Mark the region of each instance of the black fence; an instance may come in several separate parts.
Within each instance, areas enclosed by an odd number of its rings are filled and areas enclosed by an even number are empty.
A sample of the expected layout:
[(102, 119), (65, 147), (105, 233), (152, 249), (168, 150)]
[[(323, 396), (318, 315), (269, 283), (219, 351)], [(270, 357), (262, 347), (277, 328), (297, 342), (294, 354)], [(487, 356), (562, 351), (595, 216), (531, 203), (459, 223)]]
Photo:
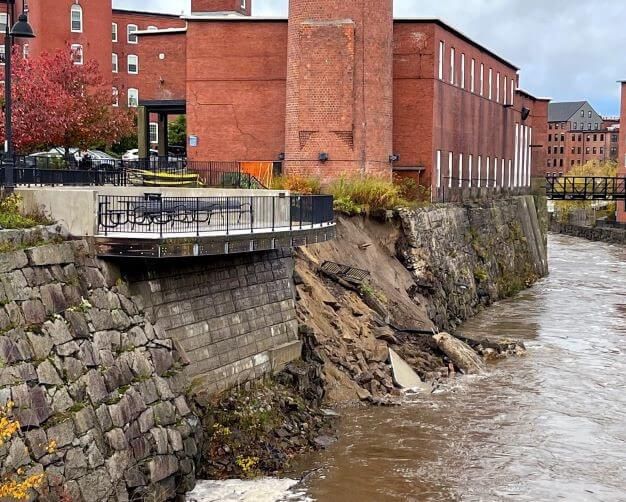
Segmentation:
[[(235, 162), (190, 161), (177, 158), (153, 158), (128, 161), (122, 160), (99, 160), (93, 159), (80, 162), (68, 161), (64, 159), (45, 157), (16, 157), (13, 171), (13, 181), (16, 186), (100, 186), (104, 185), (127, 186), (196, 186), (249, 189), (261, 189), (266, 188), (252, 175), (242, 172), (240, 164)], [(6, 167), (0, 167), (0, 187), (6, 184)]]
[(143, 196), (99, 196), (98, 207), (98, 234), (107, 236), (113, 234), (126, 234), (129, 238), (137, 235), (146, 237), (220, 235), (249, 234), (266, 232), (309, 229), (329, 225), (334, 223), (333, 196), (226, 196), (204, 197), (163, 197), (159, 194), (147, 194)]
[(553, 200), (626, 200), (626, 177), (577, 176), (565, 176), (561, 174), (554, 173), (546, 175), (546, 195)]

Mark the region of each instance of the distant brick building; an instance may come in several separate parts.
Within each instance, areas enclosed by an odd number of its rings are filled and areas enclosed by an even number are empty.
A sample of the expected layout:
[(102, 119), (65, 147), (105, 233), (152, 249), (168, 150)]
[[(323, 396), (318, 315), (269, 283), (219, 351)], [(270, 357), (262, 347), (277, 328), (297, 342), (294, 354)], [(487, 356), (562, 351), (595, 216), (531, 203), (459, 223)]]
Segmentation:
[(618, 157), (619, 133), (619, 127), (615, 120), (607, 119), (598, 114), (587, 101), (574, 102), (551, 103), (549, 107), (548, 130), (548, 137), (546, 155), (546, 171), (551, 172), (567, 172), (574, 167), (582, 165), (590, 161), (604, 162), (611, 160), (616, 161)]
[[(626, 177), (626, 134), (622, 134), (619, 136), (618, 175), (621, 176)], [(620, 121), (621, 124), (626, 124), (626, 81), (620, 82), (621, 88), (621, 98)], [(621, 202), (618, 205), (617, 218), (619, 222), (626, 224), (626, 209)]]
[[(392, 20), (392, 1), (290, 0), (290, 19), (208, 14), (204, 10), (220, 2), (194, 0), (184, 36), (179, 30), (140, 34), (142, 48), (147, 51), (165, 47), (167, 52), (186, 52), (186, 91), (183, 96), (173, 85), (168, 89), (177, 100), (185, 100), (189, 134), (194, 144), (188, 150), (189, 158), (234, 161), (271, 161), (282, 159), (287, 172), (328, 178), (357, 173), (410, 176), (440, 192), (451, 187), (523, 188), (530, 185), (531, 175), (545, 174), (548, 100), (536, 98), (518, 88), (518, 68), (439, 20), (406, 19)], [(160, 103), (158, 98), (147, 97), (145, 104)], [(185, 49), (179, 47), (184, 37)]]

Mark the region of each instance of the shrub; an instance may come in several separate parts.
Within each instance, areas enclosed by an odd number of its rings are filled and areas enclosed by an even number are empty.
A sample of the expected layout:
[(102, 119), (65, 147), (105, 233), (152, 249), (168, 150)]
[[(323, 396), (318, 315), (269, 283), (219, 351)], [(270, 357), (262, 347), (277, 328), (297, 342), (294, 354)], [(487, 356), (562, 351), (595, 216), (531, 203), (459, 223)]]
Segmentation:
[(296, 175), (290, 175), (286, 176), (275, 177), (272, 181), (271, 188), (277, 190), (285, 190), (307, 195), (310, 194), (321, 194), (321, 183), (319, 179), (315, 178)]
[(20, 195), (12, 194), (0, 200), (0, 228), (9, 229), (21, 229), (30, 228), (42, 224), (49, 224), (52, 222), (42, 214), (22, 214), (20, 210), (22, 199)]

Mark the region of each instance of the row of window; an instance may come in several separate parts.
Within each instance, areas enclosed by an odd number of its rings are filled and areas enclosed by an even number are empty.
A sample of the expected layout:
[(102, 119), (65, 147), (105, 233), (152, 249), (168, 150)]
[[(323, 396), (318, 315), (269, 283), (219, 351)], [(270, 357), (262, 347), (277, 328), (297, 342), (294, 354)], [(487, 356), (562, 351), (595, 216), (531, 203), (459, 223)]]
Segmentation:
[[(138, 89), (134, 88), (129, 88), (127, 92), (127, 103), (128, 107), (137, 107), (139, 103), (139, 93)], [(115, 87), (112, 88), (113, 106), (115, 107), (119, 107), (119, 90)]]
[[(585, 154), (598, 154), (598, 149), (600, 155), (604, 155), (605, 147), (585, 147)], [(548, 154), (559, 154), (564, 155), (564, 147), (552, 147), (548, 146)], [(571, 154), (575, 154), (582, 155), (582, 147), (571, 147)]]
[[(605, 134), (593, 134), (593, 136), (589, 134), (585, 136), (585, 142), (597, 142), (599, 138), (600, 143), (605, 141)], [(572, 142), (583, 142), (583, 134), (572, 134), (571, 139)], [(563, 134), (559, 135), (555, 133), (554, 138), (554, 142), (565, 142), (565, 135)], [(616, 135), (611, 135), (611, 142), (618, 142), (618, 136)], [(551, 142), (553, 137), (551, 133), (548, 136), (548, 141)]]
[[(587, 130), (600, 130), (600, 123), (594, 123), (588, 122), (586, 128), (584, 122), (572, 122), (571, 125), (571, 129), (575, 131), (582, 130), (580, 131)], [(559, 129), (560, 128), (565, 129), (569, 127), (567, 123), (549, 123), (549, 130), (555, 129)], [(590, 114), (591, 119), (591, 111)]]
[[(139, 61), (137, 55), (127, 55), (127, 72), (130, 74), (139, 74)], [(115, 52), (112, 55), (112, 73), (118, 73), (119, 71), (118, 60), (118, 56)]]
[[(135, 24), (128, 24), (126, 28), (126, 39), (128, 44), (138, 44), (138, 37), (136, 33), (140, 28)], [(112, 42), (118, 42), (118, 23), (112, 23)], [(147, 27), (147, 31), (157, 31), (159, 27), (151, 25)]]
[[(495, 101), (499, 103), (501, 102), (505, 105), (514, 105), (515, 83), (514, 79), (507, 76), (502, 77), (500, 72), (496, 72), (495, 79)], [(462, 89), (466, 89), (467, 85), (466, 80), (466, 55), (461, 52), (460, 59), (460, 78), (457, 79), (456, 70), (457, 63), (456, 58), (457, 56), (455, 47), (451, 47), (450, 52), (449, 83), (453, 85), (459, 85)], [(485, 96), (485, 67), (484, 63), (480, 63), (478, 81), (478, 86), (476, 86), (476, 75), (477, 65), (476, 61), (473, 57), (469, 63), (469, 90), (472, 94), (477, 92), (481, 96)], [(438, 78), (444, 82), (444, 70), (446, 55), (445, 41), (439, 41), (439, 50)], [(488, 99), (494, 99), (494, 69), (489, 67), (487, 77), (488, 81), (486, 90)]]

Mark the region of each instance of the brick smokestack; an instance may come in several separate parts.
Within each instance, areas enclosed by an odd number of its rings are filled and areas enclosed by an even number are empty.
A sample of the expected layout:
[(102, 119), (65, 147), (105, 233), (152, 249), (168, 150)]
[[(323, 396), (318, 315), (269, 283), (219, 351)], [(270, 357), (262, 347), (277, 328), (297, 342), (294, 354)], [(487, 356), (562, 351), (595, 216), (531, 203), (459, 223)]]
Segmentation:
[[(619, 142), (618, 165), (618, 176), (626, 177), (626, 81), (621, 81), (621, 106), (620, 123)], [(622, 223), (626, 223), (626, 211), (624, 205), (624, 201), (617, 201), (617, 220)]]
[[(340, 175), (379, 175), (390, 178), (392, 173), (389, 157), (392, 153), (392, 126), (393, 120), (392, 83), (393, 0), (290, 0), (289, 13), (285, 166), (287, 173), (319, 177), (325, 181)], [(319, 160), (321, 154), (328, 154), (328, 161), (323, 162)]]
[(237, 13), (248, 16), (251, 16), (251, 8), (252, 0), (191, 0), (191, 10), (192, 14), (203, 14), (226, 13)]

